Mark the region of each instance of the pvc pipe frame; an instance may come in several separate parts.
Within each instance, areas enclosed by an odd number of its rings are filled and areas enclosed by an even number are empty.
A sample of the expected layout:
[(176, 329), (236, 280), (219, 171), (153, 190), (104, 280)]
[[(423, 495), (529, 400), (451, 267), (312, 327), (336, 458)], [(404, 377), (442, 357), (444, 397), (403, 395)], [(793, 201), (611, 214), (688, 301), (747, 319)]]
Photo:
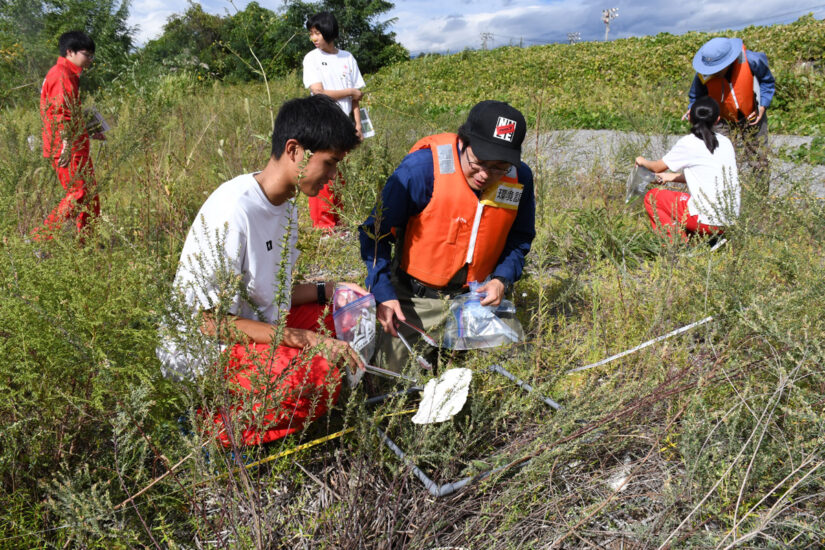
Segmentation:
[[(534, 391), (533, 387), (527, 383), (519, 379), (499, 365), (492, 365), (489, 369), (490, 371), (495, 372), (504, 376), (515, 383), (527, 392), (530, 393)], [(546, 396), (540, 396), (543, 402), (555, 410), (561, 410), (562, 406)]]
[(438, 485), (431, 479), (407, 457), (405, 452), (396, 445), (386, 434), (382, 429), (376, 428), (382, 442), (410, 467), (414, 475), (418, 478), (433, 497), (438, 498), (449, 495), (459, 490), (469, 484), (475, 481), (479, 481), (506, 468), (506, 465), (501, 467), (453, 482)]
[[(480, 481), (502, 470), (508, 466), (500, 467), (477, 475), (441, 485), (437, 484), (431, 479), (407, 457), (406, 453), (395, 444), (380, 428), (376, 428), (383, 443), (411, 468), (414, 475), (420, 480), (431, 495), (436, 498), (449, 495), (476, 481)], [(643, 343), (633, 348), (614, 355), (592, 364), (569, 370), (567, 375), (600, 366), (645, 348), (653, 344), (685, 332), (714, 320), (713, 316), (710, 316)], [(534, 388), (499, 365), (493, 365), (488, 369), (505, 377), (514, 382), (525, 391), (529, 393), (533, 392)], [(379, 396), (367, 400), (367, 404), (382, 402), (392, 396), (409, 394), (422, 391), (421, 387), (413, 387), (401, 392)], [(555, 410), (562, 410), (561, 406), (550, 398), (541, 395), (542, 401)], [(525, 460), (519, 467), (526, 465), (531, 460)]]
[[(472, 476), (440, 485), (436, 483), (410, 459), (404, 451), (380, 428), (376, 428), (381, 440), (402, 462), (406, 463), (432, 496), (438, 498), (452, 494), (474, 482), (482, 480), (507, 468), (507, 465)], [(535, 390), (527, 383), (517, 378), (508, 371), (499, 365), (492, 365), (489, 369), (490, 371), (504, 376), (514, 382), (526, 392), (530, 393)], [(409, 394), (422, 391), (421, 387), (414, 387), (401, 392), (379, 396), (367, 400), (366, 404), (372, 404), (382, 402), (391, 397)], [(547, 397), (541, 396), (543, 402), (555, 410), (563, 409), (560, 405)], [(521, 468), (531, 461), (527, 460), (517, 467)]]

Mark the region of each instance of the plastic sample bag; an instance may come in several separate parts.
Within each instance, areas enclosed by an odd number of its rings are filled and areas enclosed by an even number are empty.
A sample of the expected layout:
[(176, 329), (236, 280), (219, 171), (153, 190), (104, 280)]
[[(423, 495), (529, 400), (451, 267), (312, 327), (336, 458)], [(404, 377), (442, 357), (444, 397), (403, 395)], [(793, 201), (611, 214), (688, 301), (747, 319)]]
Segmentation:
[[(376, 322), (376, 302), (373, 294), (362, 294), (350, 288), (341, 286), (336, 289), (333, 295), (333, 317), (337, 338), (347, 342), (360, 356), (365, 365), (373, 355), (375, 348)], [(348, 380), (351, 386), (357, 385), (365, 371), (359, 369), (356, 373), (348, 373)]]
[(364, 139), (372, 137), (375, 135), (375, 130), (368, 113), (366, 107), (361, 107), (360, 110), (362, 129), (362, 136)]
[(625, 202), (628, 203), (634, 198), (645, 194), (648, 185), (655, 181), (655, 173), (644, 167), (635, 165), (629, 175), (626, 185), (626, 198)]
[(518, 332), (502, 320), (496, 313), (512, 313), (516, 310), (511, 302), (503, 300), (498, 307), (482, 306), (480, 302), (486, 294), (476, 292), (479, 283), (470, 282), (471, 292), (455, 297), (451, 302), (450, 310), (445, 327), (444, 336), (444, 346), (458, 350), (478, 349), (495, 347), (508, 343), (520, 341), (520, 325), (517, 320), (511, 318), (510, 323), (516, 325)]

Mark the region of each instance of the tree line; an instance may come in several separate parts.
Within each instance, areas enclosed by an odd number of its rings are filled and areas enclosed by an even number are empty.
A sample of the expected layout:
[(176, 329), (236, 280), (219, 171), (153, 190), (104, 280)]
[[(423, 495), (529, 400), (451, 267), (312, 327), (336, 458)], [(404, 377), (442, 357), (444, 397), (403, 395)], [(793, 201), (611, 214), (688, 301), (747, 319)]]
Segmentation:
[(381, 67), (409, 58), (407, 50), (397, 42), (389, 27), (395, 20), (382, 18), (394, 5), (386, 0), (322, 0), (314, 2), (287, 0), (279, 11), (271, 11), (252, 1), (241, 11), (221, 16), (205, 12), (200, 4), (190, 0), (187, 10), (168, 19), (160, 36), (139, 48), (135, 47), (135, 28), (128, 25), (130, 0), (0, 0), (0, 79), (4, 84), (0, 91), (0, 106), (8, 106), (35, 96), (43, 77), (57, 55), (57, 36), (69, 30), (83, 30), (96, 41), (97, 62), (81, 81), (87, 90), (97, 89), (120, 78), (128, 71), (144, 75), (183, 71), (195, 73), (202, 78), (238, 82), (281, 76), (300, 69), (303, 56), (311, 47), (304, 24), (308, 16), (319, 11), (332, 11), (340, 22), (340, 36), (335, 45), (353, 53), (363, 73), (373, 72)]

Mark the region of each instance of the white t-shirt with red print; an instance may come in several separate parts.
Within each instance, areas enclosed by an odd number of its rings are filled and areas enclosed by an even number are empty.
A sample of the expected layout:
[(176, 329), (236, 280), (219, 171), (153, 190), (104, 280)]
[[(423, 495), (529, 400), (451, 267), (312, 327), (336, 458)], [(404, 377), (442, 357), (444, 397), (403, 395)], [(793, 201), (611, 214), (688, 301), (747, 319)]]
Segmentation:
[[(364, 88), (365, 84), (355, 59), (349, 52), (339, 49), (336, 54), (327, 53), (320, 49), (316, 48), (305, 55), (303, 62), (303, 84), (307, 89), (313, 84), (320, 82), (325, 90), (340, 90), (348, 88)], [(353, 109), (351, 96), (336, 100), (345, 114), (350, 115)]]

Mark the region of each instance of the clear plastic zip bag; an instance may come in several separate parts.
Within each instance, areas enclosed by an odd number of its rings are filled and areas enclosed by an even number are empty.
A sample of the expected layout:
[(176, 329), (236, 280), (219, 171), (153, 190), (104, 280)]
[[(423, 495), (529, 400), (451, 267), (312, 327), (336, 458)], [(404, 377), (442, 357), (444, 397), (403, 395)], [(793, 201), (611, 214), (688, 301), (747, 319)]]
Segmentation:
[[(507, 324), (498, 315), (511, 315), (516, 311), (513, 303), (503, 299), (498, 307), (488, 306), (482, 306), (480, 302), (487, 295), (476, 291), (480, 285), (475, 282), (470, 282), (470, 292), (457, 296), (451, 301), (449, 314), (445, 326), (443, 343), (445, 347), (458, 350), (479, 349), (496, 347), (501, 345), (520, 341), (523, 334), (520, 324), (515, 318), (509, 319)], [(515, 329), (507, 325), (514, 325)]]
[[(333, 318), (337, 338), (348, 343), (358, 353), (365, 364), (369, 362), (375, 350), (376, 322), (376, 304), (374, 295), (370, 293), (365, 295), (347, 287), (341, 286), (335, 289), (332, 300), (333, 304)], [(356, 386), (365, 372), (359, 368), (356, 373), (348, 373), (348, 380), (351, 386)]]

